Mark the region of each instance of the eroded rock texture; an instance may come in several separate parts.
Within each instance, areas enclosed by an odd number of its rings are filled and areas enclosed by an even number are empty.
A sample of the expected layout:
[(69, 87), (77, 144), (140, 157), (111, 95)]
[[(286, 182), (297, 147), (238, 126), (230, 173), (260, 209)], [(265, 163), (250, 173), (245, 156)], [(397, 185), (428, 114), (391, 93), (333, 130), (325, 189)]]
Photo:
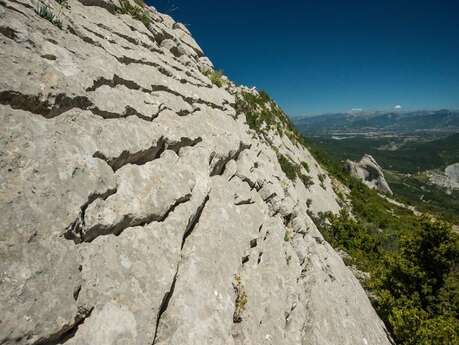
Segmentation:
[(348, 160), (346, 161), (345, 166), (346, 170), (353, 176), (359, 179), (369, 187), (377, 190), (382, 193), (392, 195), (393, 193), (390, 187), (385, 178), (383, 170), (372, 156), (366, 153), (359, 162), (356, 162)]
[[(262, 136), (248, 128), (245, 117), (234, 110), (235, 98), (241, 90), (229, 82), (217, 88), (203, 73), (213, 68), (185, 26), (152, 9), (145, 9), (153, 20), (148, 26), (126, 14), (117, 13), (118, 2), (105, 0), (71, 0), (61, 13), (62, 30), (35, 12), (37, 3), (26, 0), (0, 0), (0, 119), (0, 344), (58, 344), (93, 345), (126, 344), (148, 345), (261, 344), (389, 344), (383, 325), (373, 310), (361, 286), (317, 230), (307, 212), (340, 211), (330, 179), (303, 147), (273, 130)], [(298, 177), (293, 183), (283, 172), (276, 157), (280, 153), (296, 164), (307, 161), (313, 185), (305, 187)]]

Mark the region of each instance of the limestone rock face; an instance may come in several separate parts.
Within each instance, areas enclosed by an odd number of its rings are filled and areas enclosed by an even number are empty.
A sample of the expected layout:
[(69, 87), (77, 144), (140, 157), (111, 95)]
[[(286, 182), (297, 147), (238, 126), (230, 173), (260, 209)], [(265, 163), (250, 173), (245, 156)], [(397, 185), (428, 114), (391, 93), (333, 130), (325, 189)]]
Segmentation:
[(429, 175), (430, 182), (439, 186), (446, 188), (447, 192), (450, 193), (455, 190), (459, 190), (459, 163), (455, 163), (446, 167), (443, 172), (439, 171), (430, 171)]
[[(151, 8), (142, 8), (152, 21), (145, 23), (117, 10), (121, 2), (105, 0), (68, 0), (68, 7), (60, 8), (58, 2), (46, 2), (61, 22), (62, 29), (37, 13), (38, 2), (26, 0), (0, 0), (0, 215), (0, 344), (40, 345), (49, 344), (100, 345), (123, 344), (150, 345), (236, 344), (389, 345), (384, 326), (370, 304), (365, 292), (337, 254), (324, 240), (308, 214), (339, 210), (331, 180), (303, 146), (274, 130), (259, 134), (249, 128), (245, 116), (235, 109), (236, 98), (242, 89), (227, 81), (224, 87), (217, 87), (202, 73), (213, 67), (185, 26)], [(297, 166), (307, 162), (309, 181), (287, 178), (277, 158), (281, 153)]]
[(348, 160), (346, 161), (345, 166), (346, 170), (353, 176), (361, 180), (369, 187), (377, 190), (382, 193), (392, 195), (393, 193), (391, 189), (384, 176), (383, 170), (372, 156), (366, 153), (359, 162), (355, 162)]

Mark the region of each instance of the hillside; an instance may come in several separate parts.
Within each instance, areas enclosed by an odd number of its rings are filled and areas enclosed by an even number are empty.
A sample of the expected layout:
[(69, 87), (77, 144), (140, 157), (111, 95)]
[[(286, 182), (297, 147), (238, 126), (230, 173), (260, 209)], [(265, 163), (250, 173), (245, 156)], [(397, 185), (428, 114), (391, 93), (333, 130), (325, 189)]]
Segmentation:
[(106, 345), (110, 344), (165, 345), (245, 344), (390, 345), (388, 333), (360, 284), (335, 250), (326, 242), (313, 221), (322, 214), (339, 214), (341, 201), (333, 189), (338, 182), (327, 173), (304, 146), (283, 111), (264, 93), (236, 86), (216, 70), (185, 26), (139, 1), (79, 0), (59, 1), (0, 0), (0, 70), (0, 153), (0, 345)]
[(375, 157), (378, 162), (384, 169), (397, 171), (403, 173), (416, 173), (422, 171), (434, 169), (443, 169), (449, 165), (454, 163), (459, 162), (459, 132), (446, 137), (427, 141), (422, 140), (417, 138), (412, 135), (407, 138), (402, 136), (392, 137), (379, 137), (373, 138), (358, 136), (336, 139), (329, 136), (317, 137), (312, 140), (324, 147), (334, 159), (341, 160), (349, 159), (356, 160), (360, 159), (365, 153), (370, 154)]
[(337, 139), (329, 136), (315, 137), (309, 138), (313, 143), (325, 151), (333, 160), (344, 163), (348, 158), (357, 161), (366, 154), (372, 155), (385, 171), (386, 178), (396, 197), (404, 203), (415, 206), (421, 211), (432, 213), (448, 220), (455, 224), (459, 224), (459, 190), (449, 190), (431, 182), (429, 178), (432, 173), (437, 174), (453, 163), (459, 162), (459, 134), (453, 134), (443, 138), (428, 141), (422, 136), (407, 134), (407, 136), (374, 137), (354, 136)]
[(388, 132), (392, 133), (422, 131), (433, 132), (455, 132), (459, 131), (459, 111), (455, 110), (440, 110), (436, 111), (389, 112), (351, 113), (346, 113), (328, 114), (316, 116), (296, 118), (295, 122), (301, 132), (314, 135), (321, 135), (334, 133), (351, 132), (368, 132), (372, 131), (379, 132)]

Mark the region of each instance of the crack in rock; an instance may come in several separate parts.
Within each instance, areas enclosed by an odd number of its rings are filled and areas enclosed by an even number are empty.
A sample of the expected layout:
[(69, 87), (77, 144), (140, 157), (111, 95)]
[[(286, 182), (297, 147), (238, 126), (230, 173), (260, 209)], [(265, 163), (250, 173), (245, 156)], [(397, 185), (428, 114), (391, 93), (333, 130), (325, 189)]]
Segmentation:
[(0, 26), (0, 34), (12, 40), (16, 41), (17, 37), (18, 39), (17, 33), (19, 33), (15, 30), (9, 27), (5, 26)]
[(103, 193), (93, 193), (89, 195), (87, 202), (82, 205), (78, 216), (76, 220), (66, 228), (64, 235), (63, 235), (65, 239), (69, 240), (73, 240), (75, 244), (83, 242), (83, 230), (85, 226), (85, 213), (90, 204), (99, 199), (106, 200), (110, 196), (117, 192), (117, 187), (112, 189), (108, 189)]
[(94, 308), (94, 307), (87, 309), (83, 307), (79, 307), (78, 312), (74, 319), (73, 323), (64, 326), (57, 332), (44, 338), (40, 338), (31, 345), (54, 345), (63, 344), (72, 338), (76, 333), (79, 327), (85, 322), (87, 318), (89, 318)]
[(251, 197), (249, 197), (249, 198), (238, 201), (237, 200), (234, 204), (235, 206), (250, 205), (255, 203)]
[(178, 92), (173, 90), (168, 87), (164, 85), (151, 85), (151, 88), (152, 92), (157, 92), (161, 91), (166, 92), (181, 98), (186, 102), (191, 105), (193, 106), (194, 103), (203, 104), (213, 109), (222, 110), (220, 111), (225, 111), (225, 107), (206, 101), (202, 99), (190, 97), (185, 96)]
[(79, 0), (79, 2), (83, 4), (85, 6), (92, 7), (92, 6), (96, 7), (100, 7), (105, 9), (112, 14), (116, 14), (117, 8), (114, 3), (102, 0)]
[[(185, 73), (188, 77), (192, 78), (200, 82), (200, 83), (193, 82), (189, 80), (175, 76), (174, 74), (163, 66), (158, 63), (133, 58), (125, 56), (120, 57), (112, 55), (117, 61), (125, 65), (136, 64), (140, 64), (154, 67), (162, 74), (167, 77), (171, 78), (180, 82), (184, 85), (186, 83), (198, 87), (204, 87), (208, 88), (210, 86), (201, 82), (202, 81), (189, 74)], [(177, 69), (163, 61), (165, 63), (171, 67)]]
[(127, 214), (123, 215), (121, 220), (118, 223), (110, 225), (97, 224), (90, 228), (86, 229), (83, 228), (82, 235), (82, 241), (87, 242), (91, 242), (98, 237), (111, 234), (118, 236), (125, 230), (131, 227), (142, 226), (142, 227), (154, 222), (164, 222), (171, 213), (180, 205), (189, 201), (190, 201), (192, 194), (188, 193), (177, 199), (167, 210), (164, 214), (152, 214), (141, 217), (136, 217), (131, 214)]
[(152, 345), (155, 345), (157, 341), (159, 325), (161, 320), (162, 316), (167, 309), (172, 296), (174, 292), (179, 269), (179, 265), (177, 265), (177, 269), (173, 278), (173, 280), (169, 290), (167, 291), (163, 297), (162, 301), (160, 305), (160, 308), (157, 315), (154, 335)]
[[(152, 345), (155, 345), (157, 341), (160, 322), (164, 313), (165, 313), (168, 307), (170, 301), (174, 292), (180, 266), (180, 261), (179, 261), (176, 268), (172, 283), (169, 289), (163, 297), (156, 319), (155, 331), (153, 339)], [(187, 239), (191, 234), (194, 230), (196, 226), (199, 222), (204, 209), (210, 197), (208, 193), (203, 201), (199, 206), (196, 211), (194, 215), (190, 218), (184, 233), (181, 246), (181, 252), (184, 246)]]
[(153, 46), (149, 45), (148, 45), (140, 40), (124, 34), (112, 30), (108, 27), (105, 25), (101, 23), (97, 23), (96, 25), (101, 28), (123, 39), (136, 46), (140, 45), (150, 51), (157, 53), (163, 53), (161, 50)]
[(73, 28), (72, 26), (68, 25), (67, 28), (70, 33), (79, 38), (85, 42), (89, 44), (93, 45), (106, 51), (104, 47), (98, 42), (97, 42), (88, 36), (85, 35)]
[(192, 233), (195, 227), (199, 221), (203, 211), (209, 199), (209, 193), (198, 208), (194, 216), (190, 218), (188, 224), (184, 233), (181, 245), (181, 249), (183, 249), (185, 243), (190, 234)]
[[(85, 96), (68, 97), (64, 92), (56, 95), (50, 95), (47, 99), (43, 99), (40, 95), (30, 95), (24, 94), (18, 91), (9, 90), (0, 92), (0, 104), (7, 105), (14, 109), (18, 109), (27, 111), (44, 116), (46, 118), (52, 118), (60, 115), (65, 112), (74, 108), (78, 108), (84, 110), (86, 110), (94, 104)], [(50, 102), (50, 98), (54, 100), (54, 102)]]
[(130, 80), (125, 79), (121, 77), (116, 74), (114, 74), (112, 79), (107, 79), (103, 77), (101, 77), (93, 81), (93, 85), (92, 86), (87, 88), (86, 91), (88, 92), (92, 92), (103, 86), (108, 86), (112, 88), (113, 88), (120, 85), (124, 86), (129, 89), (134, 90), (140, 90), (149, 93), (149, 90), (143, 88), (135, 82)]
[[(29, 4), (14, 0), (9, 0), (9, 2), (14, 3), (21, 6), (35, 11), (35, 8)], [(22, 14), (29, 18), (29, 16), (17, 9), (13, 7), (7, 5), (6, 2), (2, 1), (0, 1), (0, 5), (4, 6), (4, 7)]]
[(172, 72), (168, 70), (163, 66), (159, 64), (154, 62), (137, 59), (125, 56), (120, 57), (114, 56), (117, 60), (119, 62), (125, 65), (136, 64), (141, 64), (143, 65), (155, 67), (160, 73), (168, 77), (176, 79)]
[[(234, 152), (230, 151), (227, 155), (219, 160), (214, 166), (209, 176), (222, 175), (225, 169), (227, 163), (232, 160), (237, 160), (239, 156), (243, 151), (251, 148), (251, 144), (245, 144), (241, 141), (239, 144), (239, 146), (238, 150)], [(213, 161), (213, 157), (211, 157), (211, 162)]]
[(122, 152), (119, 156), (110, 158), (100, 151), (96, 151), (93, 156), (94, 157), (105, 161), (113, 170), (115, 172), (127, 164), (142, 165), (159, 158), (164, 151), (169, 150), (173, 150), (178, 156), (182, 147), (193, 147), (202, 141), (202, 137), (199, 137), (192, 139), (185, 137), (181, 137), (179, 141), (169, 141), (167, 138), (161, 137), (148, 148), (133, 153), (126, 150)]
[(100, 39), (105, 40), (113, 44), (117, 44), (116, 43), (115, 41), (110, 39), (107, 37), (105, 37), (101, 34), (88, 28), (84, 26), (82, 26), (82, 28), (92, 34)]
[(127, 104), (123, 113), (118, 113), (107, 111), (102, 110), (95, 106), (92, 107), (86, 110), (90, 110), (93, 114), (101, 117), (104, 119), (121, 119), (126, 118), (130, 116), (135, 116), (142, 120), (146, 121), (151, 122), (157, 117), (155, 116), (151, 116), (153, 117), (146, 116), (140, 113), (135, 109), (131, 107)]

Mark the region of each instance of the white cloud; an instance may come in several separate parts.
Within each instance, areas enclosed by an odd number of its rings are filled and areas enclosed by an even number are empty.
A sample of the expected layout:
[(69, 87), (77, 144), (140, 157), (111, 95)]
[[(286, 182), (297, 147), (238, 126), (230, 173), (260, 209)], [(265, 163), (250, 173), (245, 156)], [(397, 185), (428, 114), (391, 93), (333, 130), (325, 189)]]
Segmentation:
[(401, 110), (402, 108), (402, 106), (401, 105), (397, 105), (393, 108), (397, 110)]

